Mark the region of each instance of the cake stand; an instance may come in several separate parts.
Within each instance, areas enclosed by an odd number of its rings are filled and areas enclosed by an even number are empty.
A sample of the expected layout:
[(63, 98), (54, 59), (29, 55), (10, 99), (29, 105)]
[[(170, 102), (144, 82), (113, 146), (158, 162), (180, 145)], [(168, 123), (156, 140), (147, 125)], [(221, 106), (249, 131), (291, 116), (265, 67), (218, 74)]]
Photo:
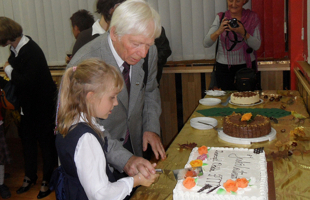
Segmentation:
[(228, 135), (223, 132), (223, 129), (218, 130), (218, 134), (219, 138), (225, 141), (230, 143), (241, 144), (251, 144), (251, 143), (267, 141), (267, 140), (271, 141), (276, 138), (276, 130), (273, 128), (271, 128), (271, 132), (268, 135), (260, 137), (254, 138), (241, 138), (233, 137)]

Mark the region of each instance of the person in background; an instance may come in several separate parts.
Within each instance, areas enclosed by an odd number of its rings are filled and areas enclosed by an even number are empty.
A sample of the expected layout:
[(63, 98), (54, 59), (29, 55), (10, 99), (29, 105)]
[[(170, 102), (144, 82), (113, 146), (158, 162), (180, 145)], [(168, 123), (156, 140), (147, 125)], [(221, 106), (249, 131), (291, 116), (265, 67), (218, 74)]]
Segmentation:
[(93, 25), (95, 21), (94, 20), (94, 16), (88, 11), (84, 9), (81, 9), (76, 12), (70, 17), (72, 28), (72, 32), (76, 40), (80, 32), (81, 32), (89, 28)]
[(117, 6), (121, 3), (125, 1), (126, 0), (98, 0), (96, 6), (96, 12), (100, 14), (101, 18), (96, 21), (92, 26), (92, 27), (82, 32), (81, 32), (74, 45), (72, 53), (73, 57), (77, 51), (83, 46), (100, 35), (105, 33), (109, 28), (110, 23), (112, 15)]
[[(218, 13), (208, 33), (205, 37), (203, 43), (205, 48), (211, 47), (219, 39), (218, 50), (216, 57), (216, 80), (218, 85), (217, 87), (223, 90), (236, 90), (234, 83), (234, 78), (237, 71), (243, 68), (251, 68), (257, 71), (257, 56), (256, 51), (261, 47), (261, 25), (257, 14), (249, 9), (246, 10), (242, 8), (249, 0), (227, 0), (228, 10), (224, 13)], [(236, 21), (237, 25), (236, 27), (232, 27), (230, 22), (234, 17), (239, 21)], [(223, 14), (225, 14), (221, 22), (220, 21)]]
[[(54, 128), (55, 116), (55, 102), (57, 93), (57, 89), (50, 72), (46, 59), (42, 50), (29, 36), (23, 35), (23, 29), (18, 23), (6, 17), (0, 17), (0, 45), (4, 47), (10, 45), (11, 53), (3, 68), (6, 74), (15, 86), (15, 96), (19, 99), (21, 118), (19, 130), (19, 135), (22, 141), (25, 173), (23, 184), (16, 192), (18, 195), (28, 191), (37, 181), (37, 156), (38, 152), (37, 145), (38, 142), (42, 152), (43, 162), (43, 178), (40, 190), (37, 196), (38, 199), (44, 198), (50, 194), (49, 183), (53, 170), (57, 164), (57, 160), (55, 144)], [(2, 89), (6, 85), (7, 81), (0, 77), (0, 86)]]
[[(158, 86), (159, 86), (162, 75), (163, 68), (165, 65), (169, 56), (171, 55), (172, 51), (171, 51), (168, 38), (166, 36), (164, 27), (162, 27), (161, 34), (158, 38), (155, 39), (155, 45), (157, 49), (158, 56), (158, 60), (157, 63), (158, 69), (156, 77), (157, 83), (158, 81)], [(149, 160), (152, 158), (153, 154), (150, 144), (147, 145), (147, 150), (143, 152), (143, 157), (148, 160)], [(143, 67), (144, 70), (148, 69), (148, 61), (149, 53), (148, 53), (144, 60)]]
[(155, 46), (157, 47), (158, 55), (158, 61), (157, 63), (158, 67), (158, 71), (156, 79), (159, 85), (162, 75), (163, 68), (167, 61), (168, 57), (170, 56), (172, 52), (170, 47), (168, 38), (166, 36), (164, 27), (162, 27), (161, 33), (160, 37), (159, 37), (155, 39)]
[[(84, 9), (81, 9), (74, 13), (70, 18), (72, 28), (72, 32), (76, 40), (80, 32), (81, 32), (89, 28), (91, 28), (94, 23), (94, 16), (88, 11)], [(66, 58), (66, 63), (68, 63), (72, 57), (72, 55), (67, 55)]]
[[(85, 59), (93, 57), (99, 58), (113, 66), (123, 74), (126, 85), (118, 95), (118, 100), (119, 104), (113, 111), (108, 118), (99, 122), (99, 124), (105, 126), (105, 135), (110, 135), (109, 146), (111, 150), (107, 152), (107, 159), (109, 164), (114, 167), (114, 175), (118, 178), (126, 176), (123, 172), (124, 170), (129, 176), (133, 176), (139, 172), (146, 177), (150, 177), (151, 174), (155, 173), (155, 169), (151, 166), (150, 162), (142, 158), (143, 151), (145, 151), (149, 143), (157, 159), (161, 158), (165, 160), (166, 154), (160, 139), (160, 128), (159, 117), (161, 113), (160, 95), (156, 79), (157, 71), (157, 51), (153, 41), (160, 35), (161, 29), (160, 17), (157, 12), (152, 8), (143, 0), (127, 0), (118, 6), (114, 11), (110, 25), (110, 31), (98, 37), (81, 48), (74, 56), (68, 65), (67, 69), (76, 65)], [(148, 73), (146, 85), (143, 81), (145, 73), (142, 67), (145, 56), (149, 51), (148, 68)]]
[[(9, 151), (6, 143), (4, 130), (4, 126), (3, 121), (2, 112), (0, 111), (0, 195), (3, 199), (7, 199), (11, 197), (11, 193), (8, 187), (4, 184), (5, 170), (5, 164), (10, 164), (11, 160)], [(0, 109), (1, 111), (2, 105), (2, 103), (0, 103)]]
[(96, 58), (92, 58), (85, 60), (77, 66), (70, 68), (65, 72), (62, 82), (66, 87), (62, 88), (60, 95), (61, 103), (58, 116), (58, 133), (56, 139), (56, 145), (61, 165), (65, 172), (65, 176), (69, 175), (68, 184), (65, 188), (69, 192), (68, 199), (123, 199), (131, 192), (132, 188), (139, 185), (150, 186), (159, 175), (154, 173), (149, 180), (139, 173), (131, 177), (122, 178), (116, 181), (106, 162), (105, 154), (108, 148), (107, 142), (108, 138), (104, 133), (105, 127), (98, 124), (98, 118), (103, 119), (107, 119), (114, 107), (118, 105), (117, 96), (122, 89), (124, 83), (121, 73), (115, 67), (111, 66)]

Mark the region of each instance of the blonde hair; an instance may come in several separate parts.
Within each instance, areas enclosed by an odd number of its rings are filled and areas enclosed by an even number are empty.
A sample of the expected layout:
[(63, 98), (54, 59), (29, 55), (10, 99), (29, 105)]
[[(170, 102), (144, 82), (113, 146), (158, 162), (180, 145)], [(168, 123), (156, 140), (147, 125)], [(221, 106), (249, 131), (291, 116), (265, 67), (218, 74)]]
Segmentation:
[(81, 62), (77, 67), (72, 67), (66, 70), (65, 74), (63, 75), (62, 80), (60, 96), (60, 103), (57, 120), (58, 122), (57, 131), (65, 137), (69, 131), (72, 124), (77, 121), (82, 117), (85, 122), (100, 135), (100, 130), (97, 129), (92, 120), (94, 109), (93, 105), (88, 102), (86, 97), (89, 92), (94, 92), (94, 97), (100, 99), (105, 92), (112, 90), (116, 88), (120, 92), (123, 87), (123, 80), (122, 76), (118, 70), (114, 67), (105, 63), (105, 62), (96, 58), (91, 58)]
[[(139, 35), (141, 34), (145, 36), (150, 38), (154, 38), (154, 39), (159, 37), (161, 33), (161, 26), (160, 17), (158, 13), (147, 3), (143, 0), (127, 0), (119, 5), (115, 10), (113, 14), (111, 19), (110, 28), (115, 27), (115, 31), (117, 35), (121, 37), (127, 34)], [(153, 26), (153, 32), (149, 30), (152, 30), (150, 26)]]

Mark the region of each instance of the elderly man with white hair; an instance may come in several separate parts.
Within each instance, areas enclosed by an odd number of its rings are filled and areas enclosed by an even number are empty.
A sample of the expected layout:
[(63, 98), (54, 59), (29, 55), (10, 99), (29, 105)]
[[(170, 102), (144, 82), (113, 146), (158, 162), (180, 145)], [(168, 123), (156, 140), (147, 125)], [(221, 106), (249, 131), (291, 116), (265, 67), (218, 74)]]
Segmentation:
[[(111, 22), (109, 32), (98, 37), (81, 48), (74, 56), (66, 68), (74, 66), (86, 59), (92, 57), (96, 57), (117, 68), (123, 74), (125, 83), (122, 91), (117, 95), (119, 105), (114, 108), (112, 112), (106, 120), (100, 120), (100, 124), (105, 128), (104, 134), (108, 137), (108, 150), (106, 153), (108, 163), (120, 172), (125, 171), (128, 175), (132, 176), (140, 172), (147, 178), (156, 171), (150, 162), (142, 158), (142, 154), (147, 148), (149, 143), (157, 159), (161, 158), (165, 160), (166, 154), (160, 139), (160, 128), (159, 117), (161, 113), (160, 95), (156, 78), (157, 72), (157, 51), (154, 42), (155, 38), (159, 37), (161, 32), (161, 26), (159, 14), (143, 0), (128, 0), (123, 3), (114, 11)], [(148, 69), (144, 70), (142, 67), (144, 59), (149, 51)], [(117, 179), (124, 175), (116, 173)], [(144, 76), (147, 76), (145, 81)]]

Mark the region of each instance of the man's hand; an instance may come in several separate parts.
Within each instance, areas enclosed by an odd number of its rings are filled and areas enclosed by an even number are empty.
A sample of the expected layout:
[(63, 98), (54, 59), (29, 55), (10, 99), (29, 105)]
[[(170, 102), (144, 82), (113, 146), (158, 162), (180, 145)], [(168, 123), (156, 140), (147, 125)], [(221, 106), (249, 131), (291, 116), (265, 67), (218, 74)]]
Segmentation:
[(152, 175), (156, 173), (155, 170), (154, 166), (147, 160), (141, 157), (138, 157), (133, 155), (128, 161), (125, 166), (124, 169), (125, 172), (130, 176), (134, 176), (139, 173), (141, 173), (145, 178), (149, 179), (151, 176)]
[(159, 154), (163, 160), (164, 159), (166, 158), (165, 150), (158, 135), (156, 133), (147, 131), (143, 133), (143, 151), (146, 151), (147, 149), (148, 144), (150, 144), (155, 155), (156, 159), (159, 159)]
[(69, 58), (68, 54), (65, 59), (66, 63), (68, 64), (70, 61), (72, 57), (71, 55)]

